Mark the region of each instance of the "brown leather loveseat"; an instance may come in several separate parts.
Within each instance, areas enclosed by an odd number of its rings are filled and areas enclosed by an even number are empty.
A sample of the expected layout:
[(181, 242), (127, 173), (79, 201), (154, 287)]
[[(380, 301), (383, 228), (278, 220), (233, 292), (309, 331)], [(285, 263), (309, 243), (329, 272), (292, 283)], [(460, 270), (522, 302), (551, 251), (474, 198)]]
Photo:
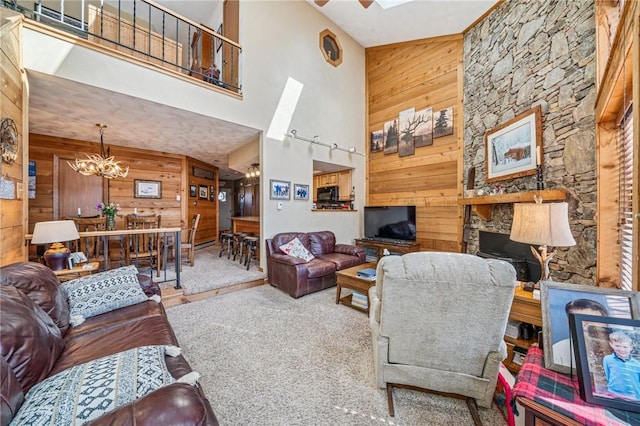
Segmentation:
[[(331, 287), (336, 285), (336, 271), (359, 265), (365, 262), (365, 252), (363, 248), (352, 245), (342, 244), (336, 244), (335, 234), (330, 231), (317, 231), (319, 232), (299, 233), (295, 232), (277, 234), (271, 239), (266, 239), (268, 278), (270, 284), (286, 292), (292, 297), (297, 298), (307, 294)], [(296, 237), (314, 258), (308, 262), (302, 258), (288, 255), (279, 248), (295, 239)]]
[[(103, 357), (136, 351), (139, 347), (157, 348), (157, 358), (162, 366), (160, 373), (146, 370), (134, 378), (134, 385), (147, 386), (143, 381), (157, 376), (166, 377), (166, 370), (175, 379), (187, 376), (192, 370), (177, 348), (178, 344), (162, 304), (147, 297), (161, 292), (159, 288), (150, 278), (141, 275), (128, 277), (134, 288), (137, 281), (140, 285), (144, 301), (87, 318), (80, 324), (73, 327), (66, 287), (62, 288), (53, 272), (43, 265), (32, 262), (20, 262), (0, 268), (0, 425), (8, 425), (16, 415), (25, 416), (18, 409), (28, 407), (34, 397), (41, 397), (51, 390), (43, 385), (48, 384), (52, 379), (100, 361)], [(102, 413), (93, 411), (96, 399), (86, 405), (69, 407), (68, 413), (57, 418), (56, 424), (72, 424), (63, 416), (86, 410), (90, 424), (147, 425), (218, 425), (217, 420), (200, 386), (167, 379), (163, 384), (131, 402), (117, 405), (115, 409)], [(129, 362), (123, 362), (118, 369), (142, 370), (142, 366), (131, 367)], [(92, 390), (98, 386), (91, 382), (84, 390), (93, 398)], [(111, 377), (100, 377), (100, 381), (110, 382)], [(170, 353), (167, 344), (174, 350), (172, 356), (166, 355)]]

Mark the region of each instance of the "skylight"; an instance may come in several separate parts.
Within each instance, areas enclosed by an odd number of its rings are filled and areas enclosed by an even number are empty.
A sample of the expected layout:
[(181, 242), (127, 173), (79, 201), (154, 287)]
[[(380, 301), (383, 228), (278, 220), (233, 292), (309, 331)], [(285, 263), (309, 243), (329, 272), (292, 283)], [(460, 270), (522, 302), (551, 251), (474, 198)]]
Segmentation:
[(376, 0), (376, 1), (380, 6), (381, 8), (386, 10), (387, 9), (394, 7), (413, 1), (414, 0)]

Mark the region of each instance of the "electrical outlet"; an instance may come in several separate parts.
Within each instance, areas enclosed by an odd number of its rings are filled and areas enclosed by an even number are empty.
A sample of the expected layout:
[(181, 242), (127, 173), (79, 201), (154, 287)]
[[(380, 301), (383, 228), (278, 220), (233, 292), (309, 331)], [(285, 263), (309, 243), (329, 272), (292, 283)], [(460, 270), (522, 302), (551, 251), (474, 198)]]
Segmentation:
[(278, 210), (282, 210), (283, 208), (283, 203), (281, 202), (277, 202), (277, 208)]
[(176, 201), (180, 201), (181, 200), (181, 196), (178, 194), (176, 194)]

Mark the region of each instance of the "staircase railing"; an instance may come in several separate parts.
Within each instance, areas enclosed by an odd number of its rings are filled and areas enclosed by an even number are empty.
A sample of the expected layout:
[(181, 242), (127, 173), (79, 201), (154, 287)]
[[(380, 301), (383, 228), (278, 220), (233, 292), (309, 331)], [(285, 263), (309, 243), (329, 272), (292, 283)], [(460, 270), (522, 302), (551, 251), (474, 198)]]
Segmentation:
[(9, 2), (3, 1), (4, 5), (20, 11), (27, 17), (69, 32), (93, 42), (122, 52), (137, 58), (192, 77), (233, 93), (241, 93), (242, 89), (239, 70), (242, 49), (240, 45), (211, 28), (180, 15), (150, 0), (114, 0), (113, 2), (81, 0), (69, 0), (49, 1), (37, 0), (32, 11), (26, 6), (29, 2), (17, 1)]

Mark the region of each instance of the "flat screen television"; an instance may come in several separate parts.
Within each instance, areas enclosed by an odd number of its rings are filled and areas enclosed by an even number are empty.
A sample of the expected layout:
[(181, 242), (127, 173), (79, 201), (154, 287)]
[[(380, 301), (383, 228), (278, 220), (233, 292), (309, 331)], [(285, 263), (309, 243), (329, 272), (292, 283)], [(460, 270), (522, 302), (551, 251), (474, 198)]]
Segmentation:
[(365, 238), (376, 239), (385, 239), (409, 241), (416, 241), (416, 206), (364, 206), (364, 224)]

